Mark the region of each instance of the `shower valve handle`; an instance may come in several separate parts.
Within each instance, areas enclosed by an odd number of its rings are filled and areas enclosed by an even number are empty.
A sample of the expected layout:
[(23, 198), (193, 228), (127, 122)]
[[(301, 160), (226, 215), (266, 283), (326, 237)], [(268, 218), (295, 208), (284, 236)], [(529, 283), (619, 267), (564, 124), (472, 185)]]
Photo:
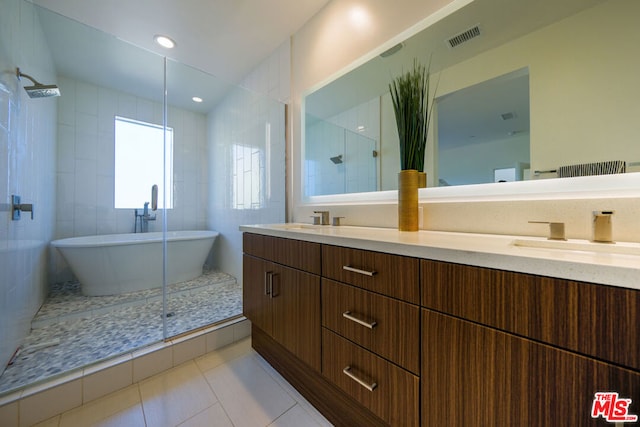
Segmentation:
[(20, 220), (21, 216), (21, 212), (30, 212), (32, 221), (34, 218), (34, 211), (33, 204), (20, 204), (21, 198), (20, 196), (13, 195), (11, 196), (12, 210), (12, 220)]

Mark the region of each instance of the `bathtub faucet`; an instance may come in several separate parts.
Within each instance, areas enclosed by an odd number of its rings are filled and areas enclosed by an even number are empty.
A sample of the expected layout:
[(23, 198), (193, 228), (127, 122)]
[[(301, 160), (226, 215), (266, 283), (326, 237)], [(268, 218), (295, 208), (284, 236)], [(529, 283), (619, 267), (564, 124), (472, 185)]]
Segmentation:
[(144, 208), (141, 214), (139, 209), (134, 209), (135, 220), (134, 229), (134, 233), (138, 233), (138, 221), (140, 224), (140, 232), (143, 233), (148, 232), (148, 221), (156, 221), (156, 215), (149, 215), (149, 202), (144, 202)]
[[(135, 219), (134, 222), (134, 233), (137, 233), (138, 219), (140, 222), (140, 232), (143, 233), (148, 232), (148, 221), (156, 221), (156, 215), (149, 215), (149, 202), (145, 202), (142, 214), (140, 214), (138, 209), (134, 210)], [(158, 187), (155, 183), (151, 188), (151, 210), (156, 212), (158, 204)]]
[(151, 221), (155, 221), (156, 219), (156, 215), (151, 216), (149, 213), (149, 202), (145, 202), (142, 216), (141, 221), (142, 219), (141, 230), (143, 232), (148, 232), (148, 222)]

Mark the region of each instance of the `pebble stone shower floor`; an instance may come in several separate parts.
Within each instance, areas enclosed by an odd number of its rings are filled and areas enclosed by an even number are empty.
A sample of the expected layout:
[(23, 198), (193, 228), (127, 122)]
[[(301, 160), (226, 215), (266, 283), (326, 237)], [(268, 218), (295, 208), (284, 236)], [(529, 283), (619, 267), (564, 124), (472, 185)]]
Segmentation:
[[(32, 329), (12, 365), (8, 366), (0, 378), (0, 394), (112, 357), (135, 350), (163, 339), (162, 314), (162, 289), (158, 288), (112, 296), (94, 297), (82, 296), (79, 282), (66, 282), (52, 286), (49, 296), (32, 321)], [(242, 289), (234, 277), (218, 271), (205, 271), (203, 275), (192, 280), (170, 285), (167, 306), (167, 328), (170, 337), (242, 314)]]

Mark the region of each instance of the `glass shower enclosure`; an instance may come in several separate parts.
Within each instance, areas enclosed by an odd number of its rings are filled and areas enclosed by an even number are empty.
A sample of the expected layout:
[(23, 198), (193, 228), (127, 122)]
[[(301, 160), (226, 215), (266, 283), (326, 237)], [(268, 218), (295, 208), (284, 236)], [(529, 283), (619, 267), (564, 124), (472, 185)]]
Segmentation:
[(3, 209), (0, 227), (1, 344), (0, 396), (30, 385), (198, 329), (241, 316), (241, 237), (237, 227), (240, 222), (252, 222), (264, 212), (284, 205), (284, 178), (272, 179), (271, 169), (284, 170), (284, 105), (241, 88), (23, 0), (1, 0), (0, 36), (8, 42), (0, 51), (2, 69), (16, 66), (60, 87), (61, 97), (48, 99), (29, 99), (15, 76), (0, 76), (1, 111), (0, 168), (0, 199), (8, 201), (13, 193), (34, 206), (34, 219), (25, 216), (14, 222)]

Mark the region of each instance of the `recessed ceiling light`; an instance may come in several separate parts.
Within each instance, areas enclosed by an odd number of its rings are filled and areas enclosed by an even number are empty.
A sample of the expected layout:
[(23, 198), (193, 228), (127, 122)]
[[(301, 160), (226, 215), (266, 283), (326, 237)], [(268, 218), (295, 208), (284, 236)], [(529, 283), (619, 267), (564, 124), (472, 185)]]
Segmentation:
[(174, 48), (176, 44), (174, 40), (173, 40), (167, 36), (161, 35), (155, 35), (154, 38), (155, 42), (161, 46), (169, 49)]
[(197, 103), (199, 103), (203, 102), (203, 99), (199, 97), (195, 96), (191, 98), (193, 99), (192, 100)]

